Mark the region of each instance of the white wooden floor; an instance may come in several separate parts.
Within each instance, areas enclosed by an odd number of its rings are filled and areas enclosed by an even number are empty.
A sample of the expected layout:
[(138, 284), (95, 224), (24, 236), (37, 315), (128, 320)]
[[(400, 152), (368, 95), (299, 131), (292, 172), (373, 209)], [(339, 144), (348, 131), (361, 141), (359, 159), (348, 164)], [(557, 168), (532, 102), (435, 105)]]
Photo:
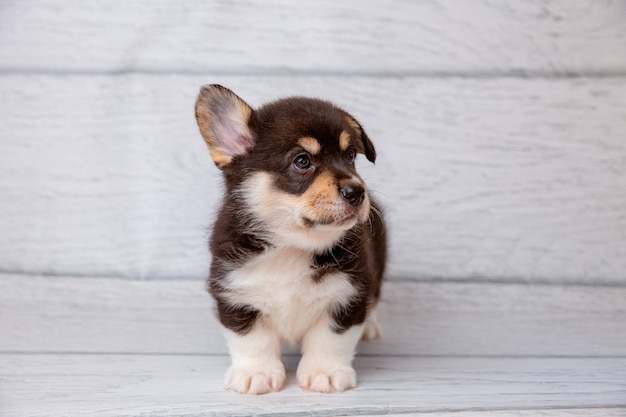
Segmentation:
[(204, 293), (201, 281), (133, 281), (105, 278), (32, 277), (6, 274), (0, 276), (0, 416), (119, 416), (246, 415), (343, 415), (518, 416), (626, 416), (626, 289), (615, 286), (531, 285), (505, 283), (387, 282), (379, 316), (385, 331), (383, 340), (362, 344), (355, 365), (359, 378), (359, 388), (343, 394), (323, 395), (300, 391), (294, 379), (298, 356), (292, 352), (283, 356), (289, 375), (284, 391), (256, 398), (222, 391), (222, 378), (228, 362), (224, 341), (219, 333), (209, 296)]

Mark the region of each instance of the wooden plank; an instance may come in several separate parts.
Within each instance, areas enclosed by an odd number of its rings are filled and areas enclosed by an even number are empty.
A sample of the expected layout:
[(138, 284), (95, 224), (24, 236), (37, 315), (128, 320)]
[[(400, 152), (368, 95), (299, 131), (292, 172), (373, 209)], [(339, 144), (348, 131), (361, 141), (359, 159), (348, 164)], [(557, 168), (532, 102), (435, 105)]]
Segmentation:
[[(613, 408), (597, 407), (599, 408), (565, 409), (522, 409), (508, 410), (504, 411), (500, 410), (463, 411), (441, 412), (411, 412), (404, 414), (383, 414), (386, 417), (415, 416), (442, 417), (623, 417), (626, 413), (626, 409), (621, 407)], [(358, 414), (361, 417), (367, 417), (380, 416), (381, 414), (369, 414), (368, 415)]]
[[(408, 282), (386, 282), (379, 311), (384, 336), (381, 340), (361, 343), (358, 350), (361, 355), (492, 356), (626, 356), (626, 288), (567, 286), (534, 286), (503, 284), (418, 283)], [(54, 278), (1, 275), (0, 284), (0, 352), (103, 352), (169, 354), (227, 354), (226, 345), (213, 312), (211, 297), (204, 292), (202, 283), (194, 281), (136, 281), (90, 278)]]
[[(383, 414), (386, 417), (417, 416), (440, 417), (623, 417), (626, 413), (626, 409), (621, 407), (613, 408), (600, 407), (596, 408), (566, 409), (532, 409), (532, 407), (527, 409), (519, 409), (502, 411), (502, 410), (461, 411), (443, 412), (434, 412), (399, 414)], [(381, 414), (373, 414), (365, 415), (359, 414), (360, 417), (369, 417), (380, 416)]]
[(0, 69), (7, 71), (124, 71), (258, 73), (306, 72), (381, 73), (557, 74), (622, 73), (626, 70), (625, 28), (626, 7), (623, 2), (575, 2), (568, 1), (496, 3), (484, 0), (458, 2), (435, 0), (415, 2), (401, 0), (383, 1), (336, 2), (331, 0), (308, 2), (242, 0), (234, 2), (138, 1), (109, 0), (103, 5), (73, 0), (5, 2), (0, 13)]
[(315, 394), (301, 391), (295, 382), (296, 357), (286, 364), (288, 374), (286, 386), (280, 393), (257, 397), (243, 396), (222, 391), (222, 375), (229, 362), (225, 356), (66, 355), (6, 355), (0, 355), (0, 371), (4, 415), (37, 416), (79, 415), (92, 416), (115, 416), (276, 415), (304, 416), (313, 413), (318, 416), (435, 413), (435, 416), (460, 411), (507, 416), (506, 411), (525, 410), (525, 415), (557, 416), (569, 409), (577, 410), (577, 415), (618, 415), (626, 409), (626, 359), (431, 358), (397, 357), (357, 358), (355, 364), (359, 377), (359, 387), (343, 394), (329, 395)]
[[(415, 416), (442, 417), (623, 417), (626, 413), (626, 409), (621, 407), (613, 408), (597, 407), (599, 408), (565, 409), (519, 409), (502, 411), (486, 410), (464, 412), (466, 411), (440, 412), (435, 412), (399, 414), (384, 414), (385, 417)], [(372, 414), (370, 415), (358, 415), (362, 417), (372, 417), (376, 415)], [(382, 414), (375, 414), (379, 416)]]
[(138, 278), (203, 278), (207, 273), (209, 258), (206, 248), (207, 230), (221, 192), (219, 175), (208, 156), (193, 119), (193, 103), (200, 84), (216, 81), (230, 86), (255, 106), (287, 94), (312, 95), (332, 99), (359, 117), (377, 146), (380, 156), (375, 168), (363, 162), (362, 171), (374, 194), (382, 201), (388, 215), (392, 250), (389, 273), (392, 278), (608, 283), (624, 284), (626, 265), (626, 79), (525, 80), (505, 79), (488, 80), (401, 78), (168, 76), (6, 76), (1, 76), (0, 165), (0, 270), (30, 273), (120, 276)]

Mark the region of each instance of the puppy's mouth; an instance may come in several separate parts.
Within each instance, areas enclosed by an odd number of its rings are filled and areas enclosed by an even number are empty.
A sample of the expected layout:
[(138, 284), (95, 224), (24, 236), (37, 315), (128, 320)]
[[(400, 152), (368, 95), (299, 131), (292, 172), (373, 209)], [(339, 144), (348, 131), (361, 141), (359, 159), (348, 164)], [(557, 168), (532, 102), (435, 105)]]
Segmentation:
[(343, 217), (339, 219), (315, 219), (315, 220), (305, 216), (302, 217), (302, 221), (303, 225), (307, 228), (323, 227), (325, 226), (335, 228), (341, 228), (350, 225), (350, 226), (358, 221), (358, 216), (355, 214), (351, 214)]

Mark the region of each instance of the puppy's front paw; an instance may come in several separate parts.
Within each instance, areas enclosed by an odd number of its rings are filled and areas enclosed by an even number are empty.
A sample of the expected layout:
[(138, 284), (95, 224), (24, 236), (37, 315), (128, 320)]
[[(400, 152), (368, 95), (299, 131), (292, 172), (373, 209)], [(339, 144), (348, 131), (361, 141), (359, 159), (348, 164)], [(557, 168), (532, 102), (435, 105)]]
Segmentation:
[(226, 390), (234, 391), (243, 394), (248, 394), (259, 395), (278, 391), (282, 388), (285, 381), (285, 370), (283, 364), (275, 364), (270, 366), (256, 367), (247, 367), (233, 366), (227, 371), (224, 386)]
[(301, 364), (298, 368), (297, 377), (300, 387), (305, 390), (324, 393), (341, 392), (356, 387), (356, 371), (350, 366), (331, 366), (321, 367), (309, 366), (305, 364)]

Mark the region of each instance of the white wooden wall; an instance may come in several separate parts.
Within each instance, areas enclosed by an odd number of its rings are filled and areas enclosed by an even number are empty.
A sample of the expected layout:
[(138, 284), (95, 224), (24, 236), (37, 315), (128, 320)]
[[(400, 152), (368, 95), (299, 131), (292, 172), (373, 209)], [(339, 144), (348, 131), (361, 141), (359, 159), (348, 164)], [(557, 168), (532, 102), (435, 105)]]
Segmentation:
[(390, 279), (515, 281), (626, 284), (626, 1), (576, 0), (494, 2), (485, 0), (457, 1), (324, 1), (310, 2), (243, 0), (237, 1), (111, 0), (96, 2), (72, 0), (0, 1), (0, 272), (73, 276), (91, 275), (133, 278), (203, 279), (210, 263), (205, 242), (220, 189), (219, 172), (211, 162), (194, 122), (193, 107), (199, 85), (221, 82), (255, 105), (289, 94), (311, 95), (334, 101), (356, 115), (378, 147), (380, 158), (375, 167), (363, 166), (366, 178), (388, 213), (392, 243)]

